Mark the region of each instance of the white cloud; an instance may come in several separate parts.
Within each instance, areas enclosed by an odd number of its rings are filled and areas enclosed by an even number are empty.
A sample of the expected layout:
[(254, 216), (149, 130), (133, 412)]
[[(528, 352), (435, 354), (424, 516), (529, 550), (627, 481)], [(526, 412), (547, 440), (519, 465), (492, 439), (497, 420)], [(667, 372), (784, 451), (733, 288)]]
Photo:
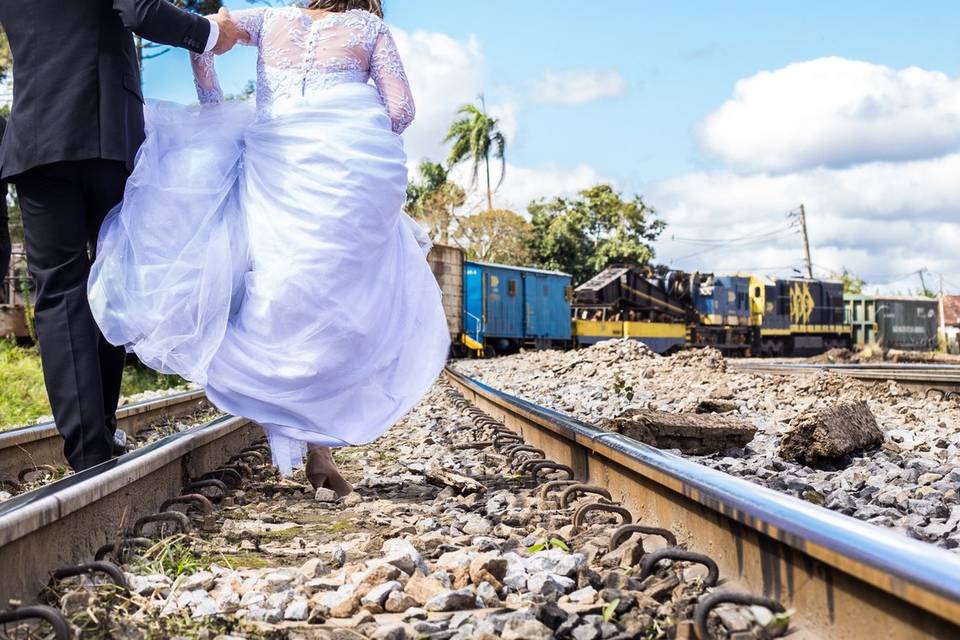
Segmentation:
[[(803, 266), (802, 240), (796, 230), (788, 229), (787, 211), (805, 203), (813, 257), (818, 277), (845, 267), (884, 289), (901, 289), (917, 279), (910, 274), (925, 267), (960, 282), (960, 215), (960, 192), (955, 181), (960, 172), (960, 152), (933, 159), (907, 162), (875, 162), (842, 169), (817, 168), (781, 175), (762, 174), (742, 175), (728, 171), (697, 173), (662, 182), (649, 195), (670, 226), (658, 246), (659, 258), (683, 268), (722, 271), (782, 267), (781, 276)], [(690, 239), (741, 239), (720, 246), (686, 242)], [(685, 240), (671, 242), (671, 236)]]
[(819, 278), (846, 268), (868, 281), (870, 291), (903, 292), (919, 289), (918, 270), (926, 268), (960, 287), (960, 193), (960, 79), (920, 68), (897, 69), (838, 58), (823, 58), (755, 75), (736, 83), (733, 96), (703, 122), (701, 133), (704, 149), (726, 164), (725, 168), (682, 176), (654, 185), (649, 198), (670, 226), (658, 246), (658, 258), (679, 268), (718, 271), (760, 271), (782, 276), (804, 267), (802, 238), (786, 213), (805, 203), (815, 273)]
[(960, 148), (960, 80), (939, 72), (912, 67), (900, 70), (865, 62), (830, 57), (792, 64), (774, 71), (765, 71), (737, 82), (732, 97), (705, 120), (700, 132), (705, 151), (735, 168), (752, 170), (787, 171), (819, 166), (842, 167), (869, 161), (898, 161), (937, 157)]
[(465, 103), (474, 101), (482, 90), (484, 69), (482, 52), (476, 39), (471, 37), (465, 41), (459, 41), (445, 34), (420, 31), (410, 33), (395, 27), (392, 31), (404, 62), (417, 108), (417, 119), (404, 134), (405, 146), (412, 163), (424, 158), (441, 159), (446, 155), (442, 141), (458, 107)]
[[(484, 61), (481, 47), (474, 37), (461, 42), (444, 34), (419, 31), (410, 33), (398, 28), (392, 28), (405, 66), (417, 106), (417, 119), (404, 134), (405, 146), (412, 171), (424, 157), (441, 162), (446, 159), (449, 148), (442, 141), (461, 104), (475, 101), (484, 90)], [(528, 204), (535, 199), (573, 193), (597, 183), (601, 179), (596, 170), (584, 164), (571, 168), (535, 169), (508, 164), (505, 183), (494, 197), (494, 206), (525, 212)], [(520, 111), (516, 103), (490, 101), (488, 105), (489, 113), (499, 119), (500, 128), (508, 140), (507, 156), (510, 157), (510, 145), (519, 136)], [(483, 170), (476, 188), (471, 188), (470, 167), (463, 165), (454, 169), (451, 178), (467, 188), (469, 193), (466, 212), (487, 207)], [(491, 166), (494, 181), (499, 179), (499, 160)]]
[(532, 98), (541, 103), (568, 105), (577, 105), (612, 97), (618, 97), (626, 94), (626, 82), (619, 72), (614, 70), (600, 72), (580, 71), (569, 71), (560, 73), (547, 70), (542, 78), (533, 85)]

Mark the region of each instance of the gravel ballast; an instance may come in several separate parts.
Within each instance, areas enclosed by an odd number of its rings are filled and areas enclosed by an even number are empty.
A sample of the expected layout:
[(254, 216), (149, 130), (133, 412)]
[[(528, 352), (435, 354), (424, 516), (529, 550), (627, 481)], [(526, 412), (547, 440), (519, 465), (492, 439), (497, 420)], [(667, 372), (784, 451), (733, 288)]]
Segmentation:
[[(924, 397), (893, 382), (863, 383), (828, 371), (792, 376), (750, 373), (731, 369), (716, 349), (688, 351), (662, 358), (634, 340), (608, 341), (583, 350), (531, 352), (489, 360), (463, 360), (454, 364), (457, 370), (499, 389), (601, 426), (632, 410), (689, 414), (717, 412), (749, 422), (757, 431), (750, 443), (707, 456), (691, 456), (698, 462), (840, 512), (951, 549), (960, 549), (960, 498), (956, 489), (960, 476), (960, 406), (955, 401)], [(832, 416), (839, 406), (853, 407), (863, 403), (875, 419), (881, 438), (872, 437), (869, 419), (864, 418), (852, 448), (830, 450), (830, 456), (799, 456), (817, 467), (785, 459), (779, 451), (787, 434), (813, 424), (810, 416)]]

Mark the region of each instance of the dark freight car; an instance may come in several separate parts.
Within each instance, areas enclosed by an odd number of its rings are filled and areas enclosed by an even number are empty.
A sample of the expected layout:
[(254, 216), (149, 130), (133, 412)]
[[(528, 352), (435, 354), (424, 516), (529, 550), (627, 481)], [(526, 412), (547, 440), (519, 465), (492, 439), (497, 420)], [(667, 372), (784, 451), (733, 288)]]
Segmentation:
[(845, 298), (846, 308), (846, 320), (852, 327), (856, 346), (876, 345), (884, 349), (915, 350), (923, 351), (936, 349), (938, 345), (938, 300), (922, 297), (900, 297), (896, 296), (878, 297), (863, 295), (852, 295)]
[(877, 298), (876, 315), (881, 346), (890, 349), (919, 350), (935, 350), (938, 343), (938, 301), (924, 298), (909, 299), (895, 298)]

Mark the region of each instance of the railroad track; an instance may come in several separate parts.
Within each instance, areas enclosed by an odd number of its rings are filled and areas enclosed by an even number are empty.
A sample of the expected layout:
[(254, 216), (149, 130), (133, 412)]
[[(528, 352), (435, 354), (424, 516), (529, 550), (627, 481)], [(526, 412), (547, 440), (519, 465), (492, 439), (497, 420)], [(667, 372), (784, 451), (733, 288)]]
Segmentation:
[[(247, 455), (269, 460), (265, 446), (256, 444), (264, 435), (258, 426), (242, 418), (223, 417), (169, 436), (115, 459), (0, 503), (0, 604), (12, 600), (32, 602), (54, 573), (79, 567), (80, 572), (91, 571), (90, 565), (101, 548), (127, 535), (140, 536), (139, 530), (161, 513), (159, 520), (185, 521), (185, 515), (169, 515), (168, 507), (181, 502), (204, 503), (204, 498), (196, 496), (212, 487), (223, 496), (229, 487), (239, 486), (244, 470), (243, 458)], [(168, 404), (167, 411), (201, 401), (200, 397), (190, 393), (191, 398)], [(152, 413), (142, 407), (131, 407), (125, 418), (130, 419)], [(161, 408), (155, 404), (152, 408), (154, 419)]]
[[(960, 558), (953, 554), (783, 495), (595, 427), (506, 394), (448, 369), (449, 393), (474, 421), (480, 442), (467, 445), (471, 450), (484, 447), (510, 457), (516, 468), (536, 479), (543, 472), (568, 472), (570, 479), (543, 483), (537, 490), (546, 505), (549, 490), (555, 490), (561, 509), (578, 496), (598, 492), (606, 499), (579, 503), (572, 517), (572, 528), (586, 525), (588, 511), (612, 512), (641, 529), (626, 527), (612, 533), (617, 540), (658, 529), (672, 546), (643, 555), (643, 572), (653, 571), (661, 559), (687, 559), (713, 566), (704, 580), (722, 579), (715, 592), (700, 599), (694, 622), (682, 622), (688, 638), (691, 626), (705, 627), (710, 608), (732, 595), (733, 600), (796, 609), (791, 625), (797, 638), (960, 638)], [(162, 439), (120, 458), (0, 504), (0, 603), (12, 598), (32, 602), (51, 577), (104, 568), (86, 566), (103, 548), (158, 518), (184, 522), (187, 516), (161, 515), (176, 502), (204, 503), (193, 494), (203, 490), (195, 481), (217, 486), (218, 495), (239, 486), (246, 458), (267, 459), (260, 428), (242, 418), (224, 417)], [(452, 482), (477, 483), (469, 478), (455, 477)], [(57, 610), (43, 610), (56, 621)]]
[[(54, 424), (50, 422), (33, 426), (0, 432), (0, 488), (17, 494), (28, 475), (42, 472), (56, 474), (55, 467), (66, 465), (62, 450), (63, 441)], [(197, 390), (168, 396), (121, 407), (117, 412), (118, 428), (127, 433), (128, 441), (135, 442), (141, 434), (162, 420), (172, 420), (190, 415), (209, 407), (204, 391)]]
[(863, 381), (893, 381), (906, 386), (926, 391), (936, 389), (944, 396), (954, 393), (960, 394), (960, 365), (927, 364), (840, 364), (762, 361), (763, 360), (735, 360), (730, 363), (737, 370), (780, 375), (801, 375), (829, 371)]
[(550, 460), (568, 466), (578, 482), (587, 482), (609, 492), (613, 499), (642, 525), (669, 529), (686, 549), (712, 557), (726, 582), (721, 589), (767, 597), (797, 611), (792, 628), (800, 628), (799, 638), (960, 638), (960, 559), (954, 554), (801, 501), (614, 434), (502, 392), (448, 368), (446, 379), (472, 404), (496, 420)]

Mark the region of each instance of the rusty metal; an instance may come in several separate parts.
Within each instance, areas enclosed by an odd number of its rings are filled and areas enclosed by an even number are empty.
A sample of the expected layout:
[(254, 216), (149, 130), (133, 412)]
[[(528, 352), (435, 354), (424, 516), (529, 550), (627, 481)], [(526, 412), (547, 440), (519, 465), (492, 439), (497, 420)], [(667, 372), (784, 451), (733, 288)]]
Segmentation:
[(610, 548), (614, 549), (618, 547), (627, 539), (636, 533), (659, 536), (665, 540), (668, 546), (674, 547), (678, 544), (676, 536), (670, 531), (666, 529), (638, 524), (627, 524), (618, 528), (611, 536)]
[[(180, 492), (186, 480), (221, 465), (231, 456), (263, 436), (262, 428), (244, 418), (222, 417), (167, 436), (125, 455), (12, 498), (0, 503), (0, 602), (15, 599), (28, 602), (46, 586), (46, 578), (58, 567), (89, 561), (103, 544), (117, 541), (117, 532), (124, 531), (140, 517), (155, 512), (163, 501)], [(190, 491), (212, 493), (210, 488)]]
[(243, 479), (249, 479), (253, 478), (253, 470), (249, 465), (239, 462), (232, 462), (218, 467), (217, 471), (235, 471), (240, 476), (242, 484)]
[(525, 444), (512, 448), (507, 454), (512, 465), (519, 454), (526, 453), (533, 454), (533, 458), (545, 459), (546, 455), (544, 451), (535, 447)]
[(800, 500), (613, 433), (495, 389), (448, 369), (446, 376), (467, 399), (498, 418), (530, 444), (544, 450), (551, 459), (571, 466), (579, 479), (608, 488), (643, 524), (669, 528), (687, 549), (708, 553), (717, 563), (730, 588), (766, 595), (797, 612), (792, 622), (803, 629), (803, 637), (818, 638), (925, 640), (931, 638), (960, 639), (960, 558), (956, 554)]
[(149, 548), (155, 544), (152, 539), (141, 537), (124, 537), (120, 542), (120, 548), (116, 550), (116, 543), (106, 543), (97, 550), (94, 557), (97, 562), (103, 560), (109, 555), (114, 554), (118, 561), (123, 561), (127, 556), (127, 552), (131, 547), (142, 548)]
[(641, 561), (639, 579), (645, 578), (653, 573), (658, 563), (664, 560), (682, 561), (700, 564), (708, 568), (708, 573), (703, 583), (708, 587), (714, 587), (719, 579), (719, 568), (716, 562), (707, 555), (686, 550), (675, 547), (665, 547), (644, 555)]
[[(50, 422), (43, 424), (14, 429), (0, 433), (0, 477), (14, 477), (23, 469), (33, 469), (37, 464), (52, 465), (66, 464), (63, 454), (63, 439), (55, 425)], [(118, 425), (131, 439), (145, 431), (149, 425), (163, 419), (179, 417), (190, 414), (208, 405), (203, 391), (191, 391), (121, 407), (117, 412)]]
[(575, 484), (577, 484), (577, 480), (555, 480), (544, 483), (541, 487), (539, 497), (542, 502), (547, 502), (549, 498), (549, 493), (557, 489)]
[(562, 471), (568, 474), (568, 479), (574, 479), (576, 474), (570, 466), (563, 464), (547, 460), (538, 460), (524, 466), (524, 471), (532, 475), (536, 481), (541, 471)]
[(105, 561), (97, 561), (89, 563), (59, 568), (51, 573), (51, 581), (60, 581), (70, 577), (85, 575), (102, 574), (108, 577), (112, 583), (125, 593), (129, 593), (129, 585), (123, 572), (119, 567), (112, 563)]
[(523, 443), (522, 437), (515, 435), (509, 435), (499, 432), (494, 435), (494, 447), (499, 450), (504, 442), (516, 442)]
[(216, 502), (220, 502), (228, 495), (229, 491), (227, 484), (218, 479), (212, 478), (202, 480), (198, 480), (187, 483), (183, 488), (183, 493), (199, 493), (202, 489), (211, 488), (217, 489), (220, 493), (216, 496), (205, 496)]
[(722, 604), (736, 604), (746, 606), (761, 606), (774, 613), (784, 613), (785, 609), (782, 604), (772, 598), (743, 593), (724, 591), (716, 591), (699, 599), (694, 611), (694, 624), (698, 640), (710, 640), (711, 636), (708, 625), (709, 614), (713, 609)]
[(219, 468), (219, 469), (209, 472), (203, 474), (193, 482), (214, 479), (222, 482), (232, 491), (239, 489), (242, 485), (243, 479), (240, 473), (236, 469)]
[(508, 460), (512, 460), (513, 451), (519, 448), (528, 446), (523, 441), (519, 441), (507, 445), (503, 447), (500, 451), (500, 453), (508, 457)]
[(486, 441), (477, 441), (457, 444), (450, 447), (454, 450), (478, 450), (487, 448), (493, 446), (493, 442), (488, 440)]
[(196, 507), (205, 514), (209, 514), (214, 512), (214, 507), (211, 501), (204, 495), (197, 493), (181, 494), (182, 495), (167, 500), (162, 503), (159, 509), (160, 512), (167, 512), (171, 506), (178, 504), (184, 504), (191, 505)]
[(32, 620), (42, 620), (50, 626), (56, 640), (70, 640), (72, 634), (68, 621), (62, 612), (55, 608), (43, 605), (32, 605), (28, 606), (22, 606), (12, 610), (0, 612), (0, 625), (4, 626), (11, 623), (17, 623)]
[(575, 512), (572, 521), (574, 531), (579, 531), (587, 515), (592, 512), (603, 512), (616, 514), (620, 516), (623, 524), (631, 523), (633, 518), (629, 510), (623, 507), (617, 505), (599, 502), (595, 502), (582, 505)]
[(588, 495), (593, 494), (601, 496), (604, 499), (612, 502), (612, 498), (610, 493), (607, 489), (595, 485), (583, 484), (578, 483), (569, 486), (560, 494), (559, 503), (561, 508), (567, 508), (572, 500), (581, 495)]
[(21, 470), (18, 474), (18, 481), (22, 483), (27, 483), (26, 477), (32, 473), (37, 473), (46, 472), (53, 476), (57, 474), (58, 470), (54, 466), (46, 464), (41, 464)]
[(263, 455), (257, 451), (245, 451), (233, 456), (228, 460), (228, 464), (230, 464), (238, 462), (255, 465), (262, 465), (266, 463), (266, 461)]
[(155, 523), (172, 523), (176, 525), (181, 533), (188, 533), (193, 530), (190, 520), (185, 514), (175, 511), (165, 511), (163, 512), (144, 516), (135, 521), (132, 531), (132, 537), (143, 537), (143, 527), (148, 524)]

